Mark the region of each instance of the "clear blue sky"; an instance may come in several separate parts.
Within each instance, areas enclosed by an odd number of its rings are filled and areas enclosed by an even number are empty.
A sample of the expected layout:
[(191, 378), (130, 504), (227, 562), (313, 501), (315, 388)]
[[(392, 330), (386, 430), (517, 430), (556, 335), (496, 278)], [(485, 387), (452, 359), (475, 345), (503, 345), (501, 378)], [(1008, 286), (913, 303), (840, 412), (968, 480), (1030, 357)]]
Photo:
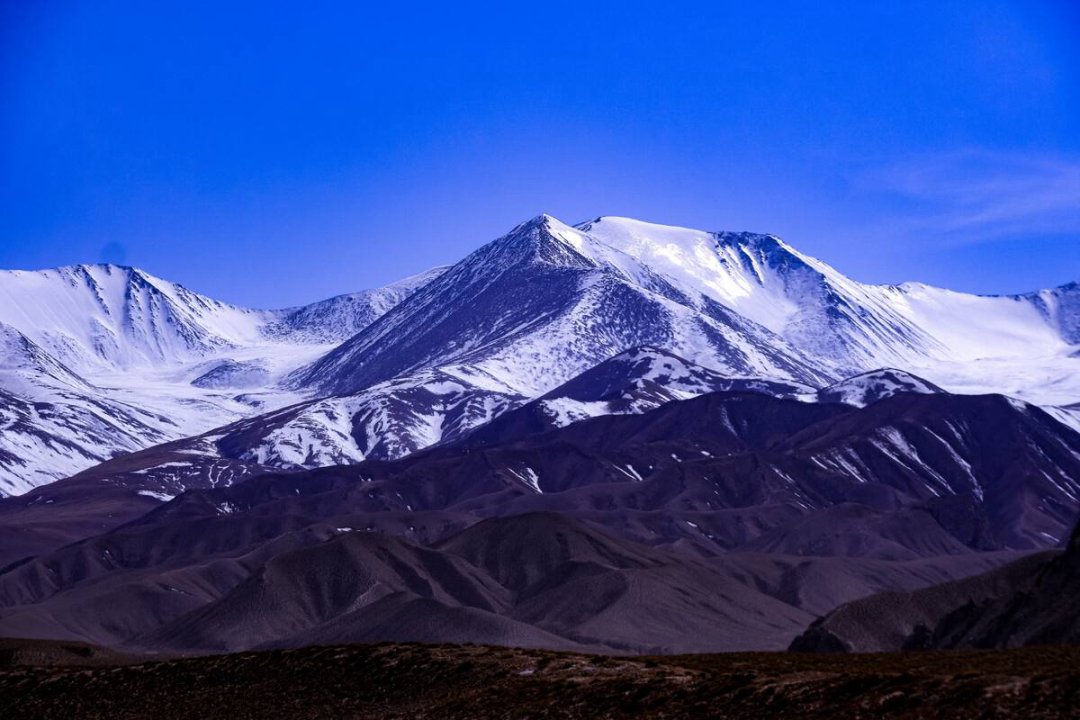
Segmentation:
[(976, 292), (1016, 292), (1080, 279), (1080, 1), (1060, 0), (1001, 2), (781, 2), (516, 4), (147, 2), (6, 0), (0, 4), (0, 266), (32, 269), (79, 262), (124, 261), (227, 301), (257, 306), (285, 306), (384, 283), (436, 264), (448, 263), (541, 211), (573, 223), (599, 215), (622, 215), (697, 228), (771, 231), (862, 281), (923, 281)]

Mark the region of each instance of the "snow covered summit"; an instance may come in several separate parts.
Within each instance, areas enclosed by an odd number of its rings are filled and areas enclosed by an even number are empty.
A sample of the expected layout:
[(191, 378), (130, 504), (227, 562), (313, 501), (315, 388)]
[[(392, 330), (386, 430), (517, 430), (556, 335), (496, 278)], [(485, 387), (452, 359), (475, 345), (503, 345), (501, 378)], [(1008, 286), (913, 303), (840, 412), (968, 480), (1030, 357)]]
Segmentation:
[[(647, 405), (740, 381), (770, 383), (775, 395), (807, 398), (843, 379), (884, 368), (895, 368), (823, 391), (859, 405), (890, 392), (1003, 393), (1035, 404), (1064, 407), (1080, 401), (1080, 290), (1075, 283), (1018, 296), (977, 296), (914, 283), (875, 285), (860, 283), (770, 234), (704, 231), (607, 216), (573, 226), (540, 214), (446, 268), (432, 270), (380, 289), (344, 295), (297, 308), (262, 310), (228, 305), (137, 269), (112, 265), (81, 265), (36, 272), (0, 271), (0, 387), (6, 431), (0, 438), (0, 493), (18, 492), (132, 449), (199, 434), (289, 406), (294, 408), (280, 427), (254, 419), (263, 439), (247, 448), (267, 462), (304, 466), (406, 452), (453, 437), (511, 408), (545, 396), (575, 378), (588, 377), (589, 393), (603, 385), (602, 377), (581, 375), (603, 363), (612, 383)], [(554, 408), (579, 402), (566, 418), (610, 411), (619, 402), (568, 395), (550, 399)]]

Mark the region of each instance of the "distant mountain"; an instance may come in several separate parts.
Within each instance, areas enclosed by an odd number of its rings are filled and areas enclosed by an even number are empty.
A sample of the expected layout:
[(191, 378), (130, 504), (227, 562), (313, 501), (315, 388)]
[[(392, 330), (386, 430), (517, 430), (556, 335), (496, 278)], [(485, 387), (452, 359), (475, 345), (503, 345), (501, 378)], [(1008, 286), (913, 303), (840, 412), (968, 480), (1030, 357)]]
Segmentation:
[(347, 339), (446, 270), (440, 267), (379, 289), (340, 296), (306, 306), (281, 310), (255, 310), (226, 304), (191, 291), (181, 285), (157, 278), (136, 268), (111, 265), (82, 265), (39, 271), (0, 271), (0, 321), (22, 333), (52, 358), (79, 373), (180, 366), (191, 361), (227, 355), (227, 351), (278, 345), (332, 345)]
[(437, 278), (446, 271), (449, 267), (438, 267), (377, 289), (342, 295), (297, 308), (275, 313), (276, 319), (263, 328), (263, 333), (268, 337), (295, 342), (322, 344), (333, 344), (345, 341), (365, 328), (417, 290)]
[[(537, 396), (622, 349), (650, 344), (731, 376), (767, 376), (814, 385), (883, 366), (902, 367), (944, 385), (1051, 398), (1080, 396), (1080, 381), (1073, 382), (1077, 360), (1070, 328), (1075, 316), (1070, 287), (1015, 297), (980, 297), (914, 284), (879, 286), (858, 283), (770, 235), (704, 232), (649, 224), (622, 218), (603, 218), (574, 227), (541, 215), (475, 252), (367, 330), (292, 377), (292, 383), (324, 393), (346, 393), (420, 368), (439, 367), (454, 374), (477, 373), (494, 388)], [(1010, 379), (1002, 383), (1003, 368), (1009, 367)], [(405, 334), (403, 327), (424, 329)]]
[(0, 434), (0, 496), (19, 493), (101, 462), (118, 452), (135, 450), (164, 441), (178, 428), (170, 419), (148, 408), (115, 399), (51, 356), (32, 340), (11, 326), (0, 323), (0, 420), (3, 430)]
[(624, 349), (655, 345), (723, 373), (742, 377), (763, 375), (813, 384), (830, 377), (824, 365), (794, 348), (777, 335), (690, 288), (681, 288), (636, 260), (546, 215), (520, 225), (507, 235), (477, 250), (355, 337), (293, 376), (294, 385), (325, 394), (344, 394), (430, 366), (494, 390), (534, 396), (547, 391)]
[(6, 357), (0, 364), (0, 384), (13, 431), (0, 439), (0, 493), (17, 493), (117, 455), (253, 419), (225, 455), (285, 467), (304, 467), (378, 457), (391, 458), (458, 437), (508, 410), (539, 399), (528, 411), (557, 425), (605, 412), (634, 412), (688, 394), (674, 381), (664, 391), (644, 372), (624, 398), (581, 399), (580, 388), (549, 394), (577, 377), (602, 389), (602, 378), (582, 374), (625, 351), (648, 347), (682, 359), (701, 388), (732, 389), (717, 377), (777, 395), (787, 385), (806, 398), (823, 386), (822, 400), (864, 404), (898, 391), (1001, 393), (1045, 405), (1061, 421), (1075, 424), (1068, 406), (1080, 400), (1077, 285), (1007, 297), (979, 297), (916, 284), (881, 286), (859, 283), (769, 234), (693, 231), (610, 216), (571, 227), (542, 214), (449, 267), (437, 268), (378, 290), (348, 294), (295, 309), (253, 310), (222, 303), (131, 267), (83, 265), (36, 272), (0, 271), (0, 332)]
[(37, 272), (0, 271), (0, 417), (6, 424), (0, 439), (0, 495), (17, 494), (46, 482), (72, 475), (120, 454), (197, 434), (267, 409), (302, 399), (273, 387), (280, 375), (315, 357), (440, 273), (438, 269), (377, 291), (356, 294), (297, 309), (277, 311), (250, 310), (221, 303), (133, 268), (110, 265), (84, 265)]
[(908, 593), (886, 592), (844, 604), (812, 624), (808, 630), (793, 642), (792, 649), (807, 651), (879, 651), (972, 648), (1011, 648), (1038, 645), (1075, 644), (1080, 642), (1080, 535), (1079, 526), (1063, 553), (1039, 553), (986, 573), (929, 587)]
[(1071, 332), (1079, 318), (1075, 283), (1056, 289), (1012, 297), (973, 296), (915, 283), (896, 285), (870, 285), (853, 281), (825, 263), (800, 252), (773, 235), (749, 233), (711, 233), (655, 225), (622, 218), (601, 218), (577, 227), (588, 236), (638, 259), (662, 276), (675, 279), (680, 286), (691, 287), (769, 329), (811, 356), (831, 360), (842, 375), (884, 366), (896, 366), (915, 371), (922, 367), (945, 376), (947, 371), (937, 363), (972, 362), (987, 358), (1056, 356), (1061, 369), (1077, 340)]
[(259, 329), (273, 314), (229, 306), (133, 268), (110, 265), (80, 265), (36, 272), (10, 271), (0, 272), (0, 321), (18, 329), (60, 362), (79, 372), (150, 366), (208, 356), (225, 348), (251, 344), (259, 338)]

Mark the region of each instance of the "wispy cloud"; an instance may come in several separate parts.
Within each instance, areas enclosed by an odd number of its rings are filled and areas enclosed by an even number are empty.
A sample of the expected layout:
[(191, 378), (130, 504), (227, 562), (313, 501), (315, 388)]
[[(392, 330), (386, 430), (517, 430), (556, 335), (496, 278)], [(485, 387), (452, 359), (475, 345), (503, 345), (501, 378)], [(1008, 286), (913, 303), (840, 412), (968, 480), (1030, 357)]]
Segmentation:
[(917, 157), (870, 172), (867, 177), (868, 188), (892, 197), (901, 224), (909, 230), (931, 231), (954, 242), (981, 242), (1023, 234), (1076, 234), (1080, 239), (1080, 158), (974, 150)]

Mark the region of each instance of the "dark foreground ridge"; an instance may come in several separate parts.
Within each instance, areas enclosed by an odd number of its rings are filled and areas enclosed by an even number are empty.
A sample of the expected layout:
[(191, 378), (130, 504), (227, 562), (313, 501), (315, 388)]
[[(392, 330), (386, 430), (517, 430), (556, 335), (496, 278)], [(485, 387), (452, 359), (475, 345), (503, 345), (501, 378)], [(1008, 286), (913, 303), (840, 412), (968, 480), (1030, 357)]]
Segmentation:
[(112, 666), (102, 666), (100, 656), (88, 664), (12, 665), (0, 668), (0, 716), (12, 720), (27, 718), (155, 718), (368, 718), (721, 718), (949, 718), (1069, 718), (1080, 701), (1080, 647), (1049, 647), (1003, 651), (964, 651), (847, 655), (744, 653), (652, 657), (615, 657), (471, 645), (377, 644), (321, 647), (199, 657), (139, 664), (120, 657)]

